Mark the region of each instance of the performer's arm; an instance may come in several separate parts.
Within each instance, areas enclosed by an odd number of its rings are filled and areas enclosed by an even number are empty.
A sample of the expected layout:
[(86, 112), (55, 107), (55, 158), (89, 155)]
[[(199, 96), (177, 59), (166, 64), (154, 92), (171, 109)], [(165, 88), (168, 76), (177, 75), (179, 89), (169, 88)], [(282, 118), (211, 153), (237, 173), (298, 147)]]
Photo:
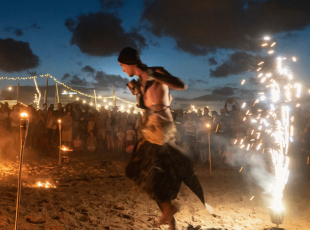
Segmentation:
[(234, 101), (234, 103), (239, 111), (240, 111), (240, 108), (239, 104), (235, 98), (233, 99)]
[(186, 90), (187, 88), (187, 87), (184, 82), (180, 79), (171, 75), (171, 74), (162, 68), (163, 69), (156, 69), (156, 71), (154, 71), (150, 69), (147, 70), (147, 72), (150, 78), (154, 78), (154, 80), (158, 81), (163, 84), (165, 84), (169, 87), (176, 90)]

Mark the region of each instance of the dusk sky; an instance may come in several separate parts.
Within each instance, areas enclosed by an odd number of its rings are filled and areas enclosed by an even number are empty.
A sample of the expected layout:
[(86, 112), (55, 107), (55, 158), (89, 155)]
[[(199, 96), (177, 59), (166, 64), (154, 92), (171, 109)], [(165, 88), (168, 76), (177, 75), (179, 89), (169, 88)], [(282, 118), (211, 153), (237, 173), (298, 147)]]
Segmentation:
[[(277, 43), (275, 56), (296, 56), (298, 60), (292, 67), (296, 78), (307, 86), (310, 82), (309, 74), (310, 45), (310, 0), (186, 0), (90, 0), (86, 1), (58, 0), (51, 1), (33, 0), (26, 1), (18, 0), (0, 0), (0, 76), (12, 77), (50, 74), (73, 88), (82, 87), (95, 88), (101, 96), (111, 96), (111, 86), (115, 85), (117, 96), (134, 101), (134, 97), (130, 95), (125, 85), (129, 78), (122, 70), (117, 61), (118, 54), (123, 47), (130, 46), (139, 50), (141, 54), (141, 60), (149, 66), (162, 66), (173, 75), (182, 79), (189, 87), (187, 91), (172, 91), (172, 96), (180, 98), (192, 98), (208, 95), (210, 100), (220, 100), (229, 96), (248, 96), (258, 85), (250, 84), (241, 91), (240, 81), (255, 76), (255, 71), (246, 72), (251, 68), (255, 69), (257, 63), (267, 55), (266, 50), (260, 49), (261, 39), (269, 34)], [(2, 94), (8, 85), (18, 83), (15, 81), (1, 80)], [(34, 85), (33, 80), (18, 81), (21, 86)], [(38, 79), (38, 84), (44, 86), (46, 79)], [(50, 79), (50, 85), (56, 84)]]

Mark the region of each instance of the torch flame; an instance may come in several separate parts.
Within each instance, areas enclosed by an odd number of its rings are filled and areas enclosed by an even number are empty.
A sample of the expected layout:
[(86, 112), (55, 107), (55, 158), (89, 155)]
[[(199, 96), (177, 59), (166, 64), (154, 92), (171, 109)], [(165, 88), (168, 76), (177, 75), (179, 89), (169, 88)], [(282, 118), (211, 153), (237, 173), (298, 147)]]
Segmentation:
[(28, 114), (24, 112), (19, 115), (23, 118), (27, 118), (28, 116)]

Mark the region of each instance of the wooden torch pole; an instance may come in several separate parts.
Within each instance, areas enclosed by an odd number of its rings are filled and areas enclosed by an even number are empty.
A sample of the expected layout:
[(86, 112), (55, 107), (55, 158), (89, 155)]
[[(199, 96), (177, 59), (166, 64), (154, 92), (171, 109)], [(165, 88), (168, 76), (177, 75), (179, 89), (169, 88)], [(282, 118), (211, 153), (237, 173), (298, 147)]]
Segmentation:
[(61, 163), (61, 158), (62, 160), (61, 151), (61, 145), (62, 141), (61, 128), (61, 120), (60, 119), (58, 120), (59, 126), (59, 166)]
[(21, 143), (20, 150), (20, 156), (18, 180), (17, 194), (16, 209), (15, 226), (15, 230), (19, 229), (18, 228), (19, 209), (20, 205), (21, 189), (22, 181), (21, 183), (23, 158), (25, 144), (27, 136), (28, 130), (29, 121), (28, 119), (28, 115), (27, 113), (23, 113), (21, 114), (20, 127), (20, 145)]

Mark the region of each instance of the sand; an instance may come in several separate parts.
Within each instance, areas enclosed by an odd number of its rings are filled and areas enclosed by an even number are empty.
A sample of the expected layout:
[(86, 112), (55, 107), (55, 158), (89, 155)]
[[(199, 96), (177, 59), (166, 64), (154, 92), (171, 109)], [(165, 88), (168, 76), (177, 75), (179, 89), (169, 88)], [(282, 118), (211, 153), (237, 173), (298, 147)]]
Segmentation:
[[(168, 225), (164, 225), (157, 228), (153, 226), (158, 219), (160, 212), (155, 202), (150, 199), (144, 192), (133, 190), (133, 183), (124, 176), (124, 169), (129, 156), (125, 154), (70, 153), (69, 163), (58, 165), (58, 156), (57, 150), (44, 151), (34, 154), (28, 154), (26, 149), (23, 170), (23, 182), (19, 223), (19, 230), (35, 230), (43, 229), (47, 230), (100, 229), (134, 229), (169, 229)], [(206, 200), (214, 209), (214, 215), (210, 215), (198, 199), (184, 184), (175, 202), (179, 209), (176, 218), (179, 229), (261, 229), (274, 229), (275, 225), (271, 223), (268, 207), (270, 201), (267, 195), (254, 183), (249, 183), (245, 176), (248, 172), (245, 167), (240, 174), (238, 169), (220, 163), (209, 176), (209, 167), (196, 164), (195, 168), (205, 193)], [(292, 175), (285, 191), (284, 202), (286, 209), (284, 222), (280, 227), (284, 229), (310, 229), (310, 179), (307, 174)], [(18, 161), (0, 160), (0, 229), (7, 230), (14, 229)], [(44, 184), (47, 180), (51, 184), (51, 188), (36, 187), (39, 181)]]

